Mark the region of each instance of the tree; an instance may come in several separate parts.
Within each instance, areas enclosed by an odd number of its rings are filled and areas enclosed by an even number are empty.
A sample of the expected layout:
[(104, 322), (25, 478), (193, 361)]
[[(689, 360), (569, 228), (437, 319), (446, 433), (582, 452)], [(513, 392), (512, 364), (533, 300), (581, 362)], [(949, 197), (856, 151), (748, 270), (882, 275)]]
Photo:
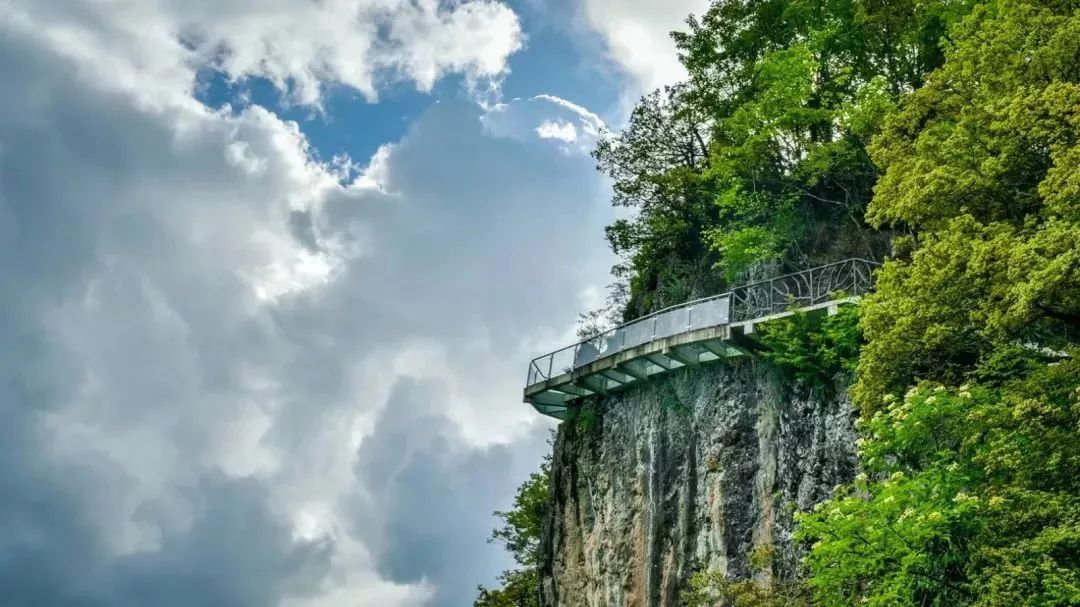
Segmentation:
[(500, 588), (489, 590), (482, 586), (478, 586), (478, 597), (474, 603), (474, 607), (539, 607), (539, 579), (537, 570), (533, 568), (504, 571), (499, 577)]
[(520, 565), (529, 567), (536, 566), (544, 519), (550, 503), (550, 489), (551, 455), (546, 455), (542, 462), (540, 469), (532, 474), (517, 490), (513, 506), (509, 511), (495, 511), (495, 516), (502, 520), (504, 524), (493, 531), (491, 539), (502, 543)]
[(807, 559), (816, 600), (822, 605), (961, 606), (1080, 605), (1080, 393), (1076, 390), (1080, 367), (1075, 358), (1059, 365), (1015, 365), (1011, 378), (996, 386), (965, 385), (955, 388), (925, 383), (901, 396), (892, 396), (865, 424), (859, 444), (863, 473), (814, 512), (800, 517), (797, 538), (812, 544)]
[(607, 239), (614, 252), (628, 260), (616, 268), (615, 277), (630, 284), (624, 320), (647, 314), (655, 309), (683, 301), (695, 290), (694, 281), (702, 278), (701, 266), (709, 267), (708, 248), (702, 233), (715, 214), (711, 204), (711, 188), (703, 175), (708, 161), (705, 118), (697, 107), (684, 102), (681, 87), (675, 87), (645, 95), (633, 110), (626, 128), (620, 133), (602, 138), (593, 153), (599, 169), (611, 177), (613, 185), (613, 204), (637, 210), (633, 218), (618, 220), (606, 229)]
[(642, 97), (623, 132), (602, 138), (594, 154), (600, 168), (614, 180), (614, 204), (634, 208), (638, 213), (607, 228), (609, 244), (625, 261), (616, 268), (616, 275), (630, 287), (625, 318), (629, 319), (698, 295), (712, 294), (733, 282), (764, 273), (795, 269), (852, 256), (882, 257), (889, 235), (870, 229), (862, 217), (881, 171), (866, 149), (901, 95), (916, 88), (943, 59), (937, 42), (950, 23), (966, 12), (969, 1), (927, 1), (818, 0), (811, 2), (726, 0), (714, 2), (704, 15), (687, 19), (688, 31), (672, 34), (689, 75), (688, 81)]
[(867, 215), (874, 224), (901, 226), (915, 234), (918, 249), (910, 262), (893, 261), (880, 273), (877, 292), (866, 307), (862, 326), (870, 343), (862, 355), (854, 396), (871, 413), (884, 394), (901, 390), (917, 378), (956, 382), (980, 359), (991, 355), (996, 348), (1019, 340), (1059, 349), (1080, 326), (1080, 148), (1080, 19), (1074, 2), (1008, 0), (978, 8), (954, 33), (946, 64), (904, 102), (873, 146), (873, 154), (885, 171)]
[(1076, 331), (1080, 314), (1080, 194), (1080, 148), (1080, 4), (1050, 0), (1003, 0), (980, 6), (950, 32), (943, 65), (902, 102), (870, 149), (883, 172), (867, 214), (873, 225), (898, 227), (907, 233), (900, 246), (914, 254), (887, 263), (879, 275), (876, 293), (864, 302), (861, 326), (868, 341), (861, 353), (853, 395), (862, 410), (859, 477), (813, 513), (801, 517), (799, 537), (811, 547), (807, 562), (816, 601), (826, 605), (1080, 605), (1080, 353)]
[(537, 565), (544, 521), (550, 504), (550, 489), (551, 455), (544, 458), (538, 471), (533, 473), (518, 488), (512, 508), (506, 511), (495, 511), (495, 515), (503, 523), (492, 532), (491, 541), (497, 541), (503, 544), (519, 565), (518, 569), (504, 571), (499, 577), (500, 588), (493, 590), (478, 585), (478, 596), (474, 607), (539, 607), (540, 588)]

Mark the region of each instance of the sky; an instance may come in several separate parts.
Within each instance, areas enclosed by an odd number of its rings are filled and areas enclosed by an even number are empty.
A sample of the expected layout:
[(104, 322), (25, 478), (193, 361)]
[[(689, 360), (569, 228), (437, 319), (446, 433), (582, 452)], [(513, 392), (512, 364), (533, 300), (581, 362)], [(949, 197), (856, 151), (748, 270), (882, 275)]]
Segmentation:
[(0, 378), (0, 607), (106, 606), (221, 607), (457, 606), (471, 604), (477, 583), (490, 585), (510, 561), (500, 547), (488, 543), (493, 510), (509, 507), (514, 489), (540, 461), (553, 423), (520, 402), (528, 359), (572, 341), (576, 315), (602, 302), (613, 260), (602, 238), (610, 218), (609, 185), (587, 154), (604, 128), (618, 129), (637, 95), (681, 77), (667, 33), (705, 3), (674, 0), (0, 0)]

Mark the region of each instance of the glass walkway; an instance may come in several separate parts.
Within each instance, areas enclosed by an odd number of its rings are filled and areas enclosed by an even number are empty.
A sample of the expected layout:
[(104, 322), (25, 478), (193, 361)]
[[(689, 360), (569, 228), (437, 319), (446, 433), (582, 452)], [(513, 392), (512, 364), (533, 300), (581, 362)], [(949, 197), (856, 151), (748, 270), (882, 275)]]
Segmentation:
[(835, 313), (839, 305), (851, 302), (872, 290), (874, 269), (881, 264), (866, 259), (850, 259), (734, 288), (729, 292), (671, 307), (624, 324), (593, 337), (531, 360), (523, 399), (541, 413), (560, 419), (566, 419), (575, 400), (595, 394), (606, 394), (685, 366), (696, 366), (723, 358), (748, 354), (763, 347), (755, 338), (755, 326), (799, 312)]

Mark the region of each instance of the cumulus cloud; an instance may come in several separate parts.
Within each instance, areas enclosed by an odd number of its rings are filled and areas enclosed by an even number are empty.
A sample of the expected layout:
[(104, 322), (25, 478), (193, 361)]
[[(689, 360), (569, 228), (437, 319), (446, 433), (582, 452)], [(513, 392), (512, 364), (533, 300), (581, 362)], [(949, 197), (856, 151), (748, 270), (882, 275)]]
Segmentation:
[(61, 52), (80, 59), (83, 68), (100, 77), (141, 89), (143, 97), (160, 102), (160, 95), (195, 86), (194, 72), (204, 68), (219, 70), (232, 79), (266, 77), (299, 103), (316, 104), (326, 84), (340, 84), (355, 88), (373, 101), (381, 84), (392, 81), (412, 81), (420, 90), (429, 90), (441, 76), (459, 72), (472, 82), (500, 78), (506, 71), (508, 57), (523, 46), (524, 37), (516, 14), (504, 4), (488, 0), (467, 0), (449, 3), (436, 0), (125, 0), (102, 2), (95, 0), (42, 1), (0, 0), (0, 10), (8, 20), (37, 28)]
[(638, 94), (681, 80), (687, 74), (677, 59), (674, 45), (669, 32), (685, 28), (685, 18), (691, 13), (700, 15), (709, 7), (709, 0), (581, 0), (583, 13), (591, 27), (603, 37), (610, 57), (630, 73), (635, 81)]
[(538, 138), (559, 142), (563, 151), (585, 153), (592, 149), (605, 126), (600, 117), (583, 107), (558, 97), (544, 94), (525, 99), (515, 99), (509, 102), (497, 104), (488, 110), (481, 119), (486, 132), (493, 136), (522, 141), (528, 141)]
[[(0, 393), (0, 581), (4, 605), (161, 605), (250, 606), (412, 605), (459, 600), (505, 557), (478, 547), (478, 566), (404, 557), (413, 546), (441, 556), (482, 541), (496, 495), (509, 499), (525, 461), (507, 464), (508, 451), (538, 454), (545, 430), (520, 400), (522, 370), (530, 355), (563, 341), (588, 287), (602, 280), (609, 262), (598, 240), (606, 215), (603, 186), (587, 164), (543, 145), (488, 130), (496, 111), (461, 102), (432, 105), (399, 141), (381, 148), (356, 180), (342, 184), (341, 163), (317, 164), (299, 127), (258, 106), (216, 113), (191, 98), (192, 59), (211, 47), (252, 49), (274, 38), (271, 27), (252, 40), (196, 27), (204, 13), (252, 8), (240, 3), (93, 2), (0, 4), (0, 73), (12, 95), (0, 95)], [(223, 69), (291, 79), (351, 79), (309, 60), (285, 65), (272, 48), (260, 62), (250, 57)], [(443, 499), (459, 526), (411, 525), (401, 514)], [(470, 24), (498, 4), (456, 3), (433, 14)], [(296, 30), (322, 23), (305, 12), (331, 3), (267, 3), (293, 16)], [(433, 41), (444, 70), (474, 68)], [(424, 13), (436, 5), (386, 1), (363, 5)], [(559, 103), (548, 102), (551, 120), (584, 120)], [(496, 65), (477, 60), (477, 74), (494, 73)], [(419, 66), (401, 70), (424, 85)]]
[(572, 123), (549, 120), (545, 120), (539, 126), (535, 128), (535, 131), (540, 138), (547, 139), (556, 139), (568, 143), (574, 142), (577, 138), (577, 129)]
[(380, 412), (373, 431), (360, 444), (356, 466), (357, 492), (347, 500), (351, 532), (375, 553), (381, 574), (398, 583), (428, 582), (434, 588), (433, 605), (452, 607), (470, 604), (475, 598), (475, 588), (457, 581), (485, 579), (492, 571), (508, 566), (501, 548), (485, 541), (490, 534), (491, 522), (475, 515), (475, 504), (499, 504), (507, 499), (504, 477), (520, 477), (535, 467), (545, 443), (539, 440), (510, 449), (501, 444), (482, 449), (465, 449), (458, 430), (438, 411), (447, 387), (436, 380), (404, 380), (395, 385), (386, 407)]

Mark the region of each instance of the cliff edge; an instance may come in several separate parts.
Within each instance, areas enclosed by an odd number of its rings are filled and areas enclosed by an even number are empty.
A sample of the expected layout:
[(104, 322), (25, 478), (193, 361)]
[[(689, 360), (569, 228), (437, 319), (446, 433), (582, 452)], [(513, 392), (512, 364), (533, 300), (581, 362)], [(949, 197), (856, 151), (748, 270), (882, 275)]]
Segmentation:
[[(594, 396), (584, 402), (577, 419), (561, 424), (554, 445), (551, 485), (552, 503), (543, 533), (540, 560), (542, 602), (549, 607), (674, 606), (690, 575), (699, 570), (721, 571), (733, 579), (789, 573), (798, 557), (790, 542), (793, 512), (824, 500), (837, 484), (851, 481), (856, 467), (854, 411), (842, 387), (827, 392), (807, 390), (779, 377), (773, 367), (760, 360), (747, 357), (681, 371), (611, 396)], [(753, 555), (765, 555), (769, 563), (763, 568), (751, 567)]]

